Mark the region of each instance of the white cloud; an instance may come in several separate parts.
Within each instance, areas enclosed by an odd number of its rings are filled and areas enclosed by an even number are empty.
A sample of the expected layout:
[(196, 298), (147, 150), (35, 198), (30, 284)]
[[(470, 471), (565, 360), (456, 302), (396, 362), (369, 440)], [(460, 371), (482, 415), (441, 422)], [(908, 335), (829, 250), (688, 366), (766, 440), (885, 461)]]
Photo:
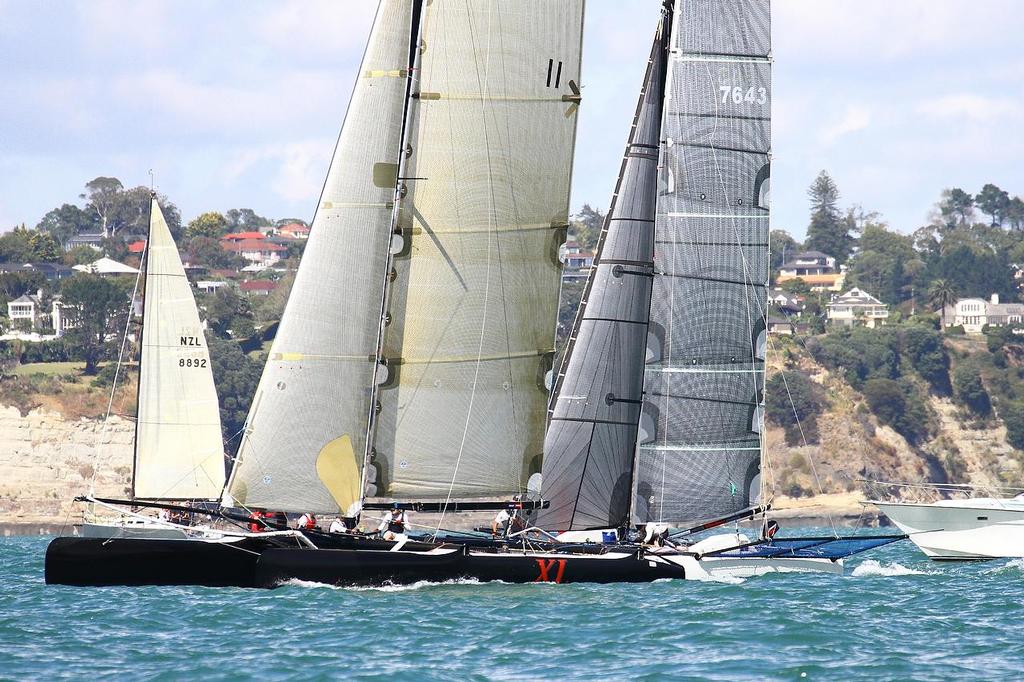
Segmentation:
[(850, 105), (841, 118), (823, 127), (819, 133), (819, 142), (828, 147), (847, 135), (866, 129), (871, 124), (872, 118), (871, 111), (861, 105)]
[(984, 2), (966, 2), (962, 0), (873, 0), (818, 2), (803, 0), (777, 0), (773, 4), (773, 30), (776, 52), (799, 54), (811, 59), (840, 57), (861, 63), (883, 61), (905, 56), (916, 57), (935, 52), (955, 53), (984, 48), (992, 41), (994, 33), (1019, 33), (1024, 23), (1017, 0), (988, 0)]
[(318, 138), (299, 141), (268, 145), (255, 149), (246, 150), (225, 164), (223, 171), (224, 180), (230, 185), (237, 182), (250, 172), (257, 171), (271, 174), (269, 187), (278, 197), (292, 203), (307, 202), (311, 207), (316, 202), (325, 177), (333, 144), (332, 138)]
[(918, 113), (935, 118), (944, 119), (966, 119), (972, 122), (987, 123), (1007, 115), (1019, 115), (1024, 108), (1020, 103), (1008, 98), (993, 97), (969, 93), (955, 93), (923, 100), (915, 107)]
[(279, 50), (290, 51), (300, 44), (305, 54), (363, 53), (378, 3), (352, 0), (287, 0), (270, 4), (255, 2), (255, 8), (268, 10), (254, 12), (251, 22), (257, 39)]
[(81, 24), (79, 32), (87, 47), (93, 51), (123, 53), (127, 50), (138, 57), (140, 53), (161, 51), (175, 39), (175, 29), (179, 24), (170, 20), (169, 13), (170, 4), (165, 0), (147, 0), (143, 2), (125, 2), (121, 0), (80, 0), (76, 4), (74, 10)]

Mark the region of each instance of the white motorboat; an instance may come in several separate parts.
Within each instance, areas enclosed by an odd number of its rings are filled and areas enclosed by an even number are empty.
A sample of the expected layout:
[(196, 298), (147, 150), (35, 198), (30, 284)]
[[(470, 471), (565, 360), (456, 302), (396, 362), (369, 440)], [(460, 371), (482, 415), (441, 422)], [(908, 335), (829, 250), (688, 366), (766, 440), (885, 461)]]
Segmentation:
[(929, 558), (939, 561), (981, 560), (1024, 557), (1024, 493), (1013, 498), (984, 497), (946, 500), (930, 503), (888, 502), (874, 502)]

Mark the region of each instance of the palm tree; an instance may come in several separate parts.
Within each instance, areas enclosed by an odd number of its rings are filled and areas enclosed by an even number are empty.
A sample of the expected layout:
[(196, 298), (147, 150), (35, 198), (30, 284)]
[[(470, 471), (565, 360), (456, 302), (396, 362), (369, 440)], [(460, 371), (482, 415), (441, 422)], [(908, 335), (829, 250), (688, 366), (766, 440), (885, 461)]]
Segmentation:
[(940, 307), (942, 324), (943, 331), (946, 326), (946, 308), (954, 304), (958, 298), (958, 294), (953, 283), (946, 279), (938, 279), (933, 281), (928, 291), (928, 300), (931, 305)]

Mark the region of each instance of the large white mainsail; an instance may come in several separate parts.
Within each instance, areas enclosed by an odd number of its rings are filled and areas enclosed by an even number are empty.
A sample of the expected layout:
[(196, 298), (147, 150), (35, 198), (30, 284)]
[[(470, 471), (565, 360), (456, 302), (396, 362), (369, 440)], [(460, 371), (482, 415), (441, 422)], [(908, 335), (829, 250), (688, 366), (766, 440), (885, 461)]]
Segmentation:
[(403, 240), (394, 259), (382, 358), (386, 367), (377, 396), (380, 411), (374, 427), (369, 496), (427, 500), (503, 496), (522, 491), (530, 474), (540, 469), (547, 392), (544, 378), (552, 363), (560, 272), (558, 250), (565, 236), (579, 88), (583, 0), (521, 0), (513, 2), (435, 0), (423, 4), (419, 65), (408, 122), (407, 158), (399, 223)]
[(378, 11), (300, 267), (247, 420), (246, 428), (224, 502), (289, 511), (339, 512), (361, 496), (360, 480), (381, 309), (380, 296), (391, 233), (393, 203), (407, 89), (413, 2), (406, 0), (383, 0)]
[(224, 458), (219, 407), (210, 358), (194, 297), (174, 242), (157, 200), (152, 198), (149, 237), (146, 248), (145, 283), (133, 488), (134, 497), (150, 499), (217, 499), (225, 481)]

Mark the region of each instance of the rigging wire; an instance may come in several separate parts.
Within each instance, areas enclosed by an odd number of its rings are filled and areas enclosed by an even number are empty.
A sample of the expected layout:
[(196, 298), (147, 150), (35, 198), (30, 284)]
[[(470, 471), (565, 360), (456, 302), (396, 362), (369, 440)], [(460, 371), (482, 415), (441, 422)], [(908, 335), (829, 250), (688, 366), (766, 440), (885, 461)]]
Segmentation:
[[(135, 301), (144, 272), (144, 268), (140, 267), (135, 280), (129, 305), (127, 317), (119, 351), (106, 411), (103, 422), (97, 433), (94, 448), (94, 463), (98, 465), (100, 452), (101, 440), (106, 432), (116, 392), (125, 350), (127, 344)], [(95, 492), (95, 480), (98, 467), (94, 466), (90, 480), (89, 495), (93, 496)], [(140, 259), (140, 265), (146, 262), (150, 240), (146, 240)], [(141, 381), (141, 371), (139, 378)]]

